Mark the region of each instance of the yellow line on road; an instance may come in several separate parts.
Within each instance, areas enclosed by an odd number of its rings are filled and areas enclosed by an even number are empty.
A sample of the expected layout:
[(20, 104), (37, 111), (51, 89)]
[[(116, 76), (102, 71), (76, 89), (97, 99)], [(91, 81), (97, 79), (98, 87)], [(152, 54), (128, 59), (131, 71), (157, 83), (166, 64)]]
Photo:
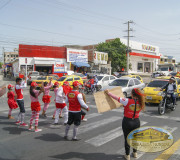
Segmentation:
[(180, 139), (174, 143), (171, 147), (166, 150), (160, 155), (155, 159), (153, 160), (168, 160), (180, 146)]

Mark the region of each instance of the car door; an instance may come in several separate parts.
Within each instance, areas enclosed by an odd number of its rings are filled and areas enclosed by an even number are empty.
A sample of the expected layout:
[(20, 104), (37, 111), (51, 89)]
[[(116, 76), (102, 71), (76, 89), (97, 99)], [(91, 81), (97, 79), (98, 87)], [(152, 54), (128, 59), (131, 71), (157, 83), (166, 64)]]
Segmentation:
[(128, 84), (127, 95), (129, 98), (131, 95), (132, 89), (135, 88), (134, 85), (135, 87), (133, 79), (130, 79)]
[(111, 77), (107, 76), (104, 76), (104, 78), (102, 80), (102, 87), (107, 86), (108, 86), (109, 82), (109, 78)]
[(116, 79), (116, 77), (114, 76), (110, 76), (110, 78), (109, 83), (110, 83)]

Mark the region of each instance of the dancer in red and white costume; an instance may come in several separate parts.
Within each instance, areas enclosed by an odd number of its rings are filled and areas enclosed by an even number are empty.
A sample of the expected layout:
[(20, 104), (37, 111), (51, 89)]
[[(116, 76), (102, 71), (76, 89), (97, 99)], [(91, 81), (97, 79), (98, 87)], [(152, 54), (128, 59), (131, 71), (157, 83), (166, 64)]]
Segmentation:
[[(56, 104), (56, 97), (59, 86), (59, 83), (57, 82), (55, 82), (53, 88), (54, 88), (55, 100), (54, 100)], [(52, 119), (55, 119), (56, 111), (58, 109), (55, 109)]]
[(86, 104), (83, 99), (83, 97), (81, 93), (78, 92), (80, 83), (78, 81), (74, 81), (73, 84), (73, 90), (71, 91), (67, 94), (66, 103), (70, 102), (69, 103), (69, 110), (68, 121), (66, 126), (64, 139), (68, 140), (68, 133), (71, 125), (74, 123), (73, 134), (72, 140), (74, 141), (78, 141), (77, 137), (76, 137), (77, 135), (78, 127), (81, 123), (81, 107), (82, 107), (88, 111), (89, 111), (89, 107)]
[(16, 91), (17, 97), (17, 103), (20, 109), (20, 111), (18, 115), (18, 117), (16, 123), (16, 124), (20, 124), (20, 126), (28, 126), (25, 122), (24, 124), (25, 112), (24, 102), (23, 95), (23, 88), (26, 88), (27, 86), (26, 81), (27, 79), (24, 75), (25, 80), (23, 82), (22, 79), (18, 77), (17, 79), (16, 77), (15, 93)]
[(31, 105), (32, 115), (30, 121), (29, 130), (32, 130), (33, 129), (32, 125), (33, 121), (34, 118), (35, 120), (35, 132), (43, 131), (41, 130), (43, 129), (38, 129), (39, 111), (40, 113), (41, 108), (38, 98), (38, 97), (43, 91), (42, 87), (40, 91), (36, 90), (37, 85), (38, 86), (36, 82), (32, 82), (30, 88), (30, 93)]
[(13, 114), (11, 114), (13, 109), (17, 109), (18, 107), (16, 100), (15, 102), (15, 97), (17, 97), (13, 91), (12, 90), (14, 86), (10, 84), (8, 86), (8, 90), (9, 90), (7, 94), (9, 108), (8, 117), (10, 119), (14, 119), (14, 117), (10, 116)]
[(56, 112), (54, 124), (56, 124), (54, 125), (58, 124), (59, 118), (60, 113), (63, 112), (64, 116), (64, 125), (66, 125), (68, 120), (68, 109), (65, 102), (66, 98), (66, 95), (71, 91), (71, 87), (70, 87), (68, 82), (64, 82), (63, 86), (60, 86), (57, 91), (56, 98)]
[(44, 91), (44, 94), (42, 100), (44, 102), (44, 106), (42, 114), (42, 116), (46, 118), (47, 116), (46, 117), (46, 112), (49, 106), (50, 101), (51, 102), (50, 98), (53, 96), (49, 96), (49, 93), (51, 88), (53, 84), (52, 83), (52, 78), (51, 78), (49, 83), (45, 82), (43, 83), (42, 87)]

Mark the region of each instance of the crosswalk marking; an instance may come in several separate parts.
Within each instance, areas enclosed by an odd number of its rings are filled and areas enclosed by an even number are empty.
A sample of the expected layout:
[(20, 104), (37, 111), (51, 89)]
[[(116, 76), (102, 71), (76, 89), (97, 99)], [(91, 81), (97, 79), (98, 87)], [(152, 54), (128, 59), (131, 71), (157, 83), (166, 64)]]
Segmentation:
[(93, 114), (88, 114), (87, 113), (86, 118), (89, 119), (102, 115), (103, 114), (97, 113), (91, 113)]
[[(172, 133), (176, 130), (178, 129), (178, 127), (174, 127), (172, 128), (165, 125), (166, 126), (161, 127), (167, 130)], [(142, 157), (145, 153), (146, 152), (142, 152), (138, 151), (138, 157), (135, 159), (138, 159)], [(117, 152), (117, 154), (121, 154), (121, 155), (125, 154), (125, 149), (123, 148), (121, 149)]]
[[(108, 118), (100, 120), (101, 121), (98, 121), (86, 124), (87, 125), (80, 126), (78, 130), (78, 134), (82, 134), (94, 129), (99, 128), (97, 127), (101, 127), (108, 124), (119, 120), (123, 118), (115, 116), (114, 116), (109, 118)], [(72, 134), (72, 130), (70, 130), (70, 134)]]
[[(88, 143), (96, 147), (98, 147), (109, 142), (110, 141), (123, 135), (122, 127), (119, 127), (110, 131), (99, 135), (86, 141)], [(147, 123), (148, 122), (141, 121), (142, 126), (143, 125)]]

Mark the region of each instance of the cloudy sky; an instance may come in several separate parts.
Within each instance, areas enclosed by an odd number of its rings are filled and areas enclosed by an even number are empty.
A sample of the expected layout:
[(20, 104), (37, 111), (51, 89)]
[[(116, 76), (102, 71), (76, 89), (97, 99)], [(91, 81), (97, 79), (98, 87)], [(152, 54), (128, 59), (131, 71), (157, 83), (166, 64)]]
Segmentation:
[(13, 51), (13, 48), (17, 48), (19, 43), (27, 44), (60, 46), (66, 44), (76, 44), (83, 45), (100, 43), (108, 39), (119, 37), (119, 38), (123, 38), (128, 34), (124, 31), (127, 30), (127, 26), (126, 22), (131, 20), (135, 23), (130, 25), (133, 30), (131, 40), (137, 41), (154, 45), (160, 47), (160, 52), (165, 55), (169, 55), (173, 56), (180, 62), (180, 0), (0, 0), (0, 54), (2, 54), (2, 49), (4, 46), (5, 51)]

